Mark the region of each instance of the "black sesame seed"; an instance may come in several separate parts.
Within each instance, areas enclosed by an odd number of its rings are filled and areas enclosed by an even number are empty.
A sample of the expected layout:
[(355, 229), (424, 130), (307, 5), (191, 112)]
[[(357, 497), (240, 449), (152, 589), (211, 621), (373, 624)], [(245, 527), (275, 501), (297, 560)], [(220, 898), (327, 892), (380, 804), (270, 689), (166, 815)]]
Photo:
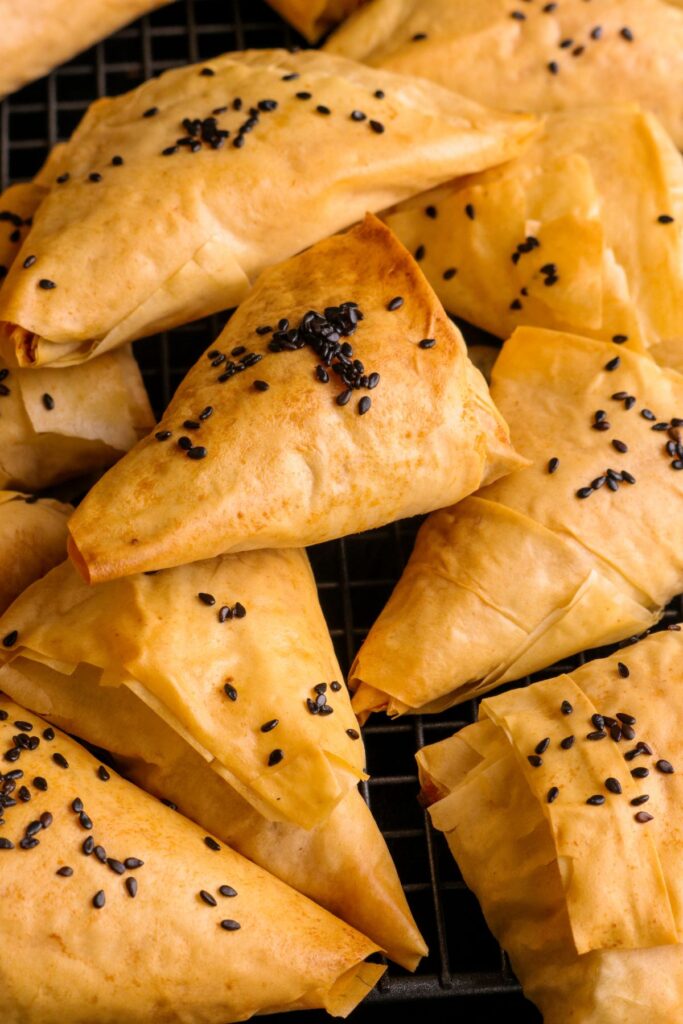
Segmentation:
[(342, 684), (337, 681), (333, 681), (330, 683), (330, 687), (333, 692), (337, 692), (341, 691), (342, 687)]
[(209, 77), (213, 77), (216, 72), (212, 68), (208, 67), (201, 68), (200, 75), (202, 76)]
[(593, 492), (592, 487), (583, 487), (576, 491), (576, 496), (581, 499), (585, 499), (589, 497)]
[(55, 736), (54, 730), (50, 726), (44, 730), (42, 735), (45, 740), (50, 741), (54, 740)]
[(591, 805), (598, 806), (602, 805), (606, 802), (606, 798), (601, 794), (595, 794), (590, 797), (586, 800), (586, 804)]
[(436, 346), (436, 338), (425, 338), (419, 341), (418, 346), (422, 349), (430, 349)]
[(44, 407), (47, 411), (52, 411), (55, 406), (55, 402), (53, 397), (48, 393), (44, 393), (41, 400)]
[(278, 764), (284, 759), (284, 753), (281, 749), (277, 748), (270, 752), (267, 763), (268, 763), (269, 768)]
[(199, 897), (208, 905), (212, 907), (217, 907), (217, 901), (213, 895), (206, 890), (200, 890)]
[(233, 702), (237, 700), (237, 690), (233, 686), (228, 683), (224, 684), (224, 691), (228, 698)]
[(23, 269), (27, 269), (34, 265), (36, 261), (37, 257), (34, 255), (30, 255), (23, 261)]
[(69, 765), (65, 757), (60, 753), (57, 752), (52, 755), (53, 762), (63, 769), (68, 769)]
[(521, 302), (517, 297), (510, 303), (509, 308), (510, 310), (517, 311), (524, 309)]
[(290, 81), (298, 79), (301, 76), (296, 72), (292, 72), (282, 76), (281, 81)]
[(14, 844), (8, 839), (4, 837), (0, 837), (0, 850), (4, 849), (6, 850), (15, 849)]
[(571, 735), (564, 738), (560, 743), (560, 747), (565, 750), (570, 749), (573, 745), (575, 741), (575, 736)]
[(270, 112), (275, 110), (278, 106), (278, 102), (273, 99), (266, 99), (258, 101), (257, 105), (258, 109), (264, 112)]
[(653, 751), (649, 744), (643, 741), (639, 741), (636, 745), (636, 750), (640, 753), (648, 755), (652, 755)]
[(568, 715), (573, 713), (573, 707), (569, 701), (563, 700), (560, 708), (562, 715)]
[(236, 897), (238, 894), (236, 890), (232, 887), (228, 885), (221, 885), (217, 891), (224, 897), (229, 898)]
[(632, 485), (636, 483), (636, 478), (629, 472), (625, 470), (621, 471), (622, 478), (624, 481)]
[(138, 884), (137, 879), (132, 877), (128, 877), (125, 881), (125, 886), (128, 893), (131, 898), (135, 898), (137, 894), (138, 888)]
[(233, 931), (240, 930), (241, 926), (237, 921), (228, 919), (220, 921), (220, 925), (224, 930)]
[(49, 279), (39, 279), (38, 286), (43, 290), (51, 290), (57, 287), (56, 286), (55, 282)]
[(674, 222), (674, 217), (666, 214), (658, 215), (657, 221), (661, 224), (669, 224)]
[(199, 415), (199, 420), (204, 421), (208, 419), (213, 413), (213, 407), (207, 405), (202, 411)]
[(649, 801), (649, 794), (644, 794), (630, 800), (631, 806), (640, 806), (645, 803)]
[(612, 342), (618, 344), (622, 344), (628, 341), (628, 335), (618, 334), (612, 335)]
[(207, 847), (213, 851), (220, 851), (221, 848), (218, 842), (210, 836), (204, 837), (204, 842)]
[(598, 741), (606, 738), (607, 734), (604, 730), (598, 729), (587, 734), (586, 739), (590, 741)]
[(664, 759), (660, 759), (654, 764), (657, 770), (664, 774), (674, 774), (674, 768), (672, 764), (668, 761)]
[(622, 729), (618, 723), (612, 723), (609, 727), (610, 738), (615, 742), (619, 742), (622, 737)]
[[(618, 662), (617, 665), (618, 672), (621, 678), (628, 678), (630, 675), (630, 671), (628, 667), (622, 662)], [(620, 714), (616, 716), (623, 721)], [(633, 722), (629, 722), (626, 724), (633, 724)]]
[(246, 616), (246, 610), (242, 604), (239, 601), (234, 604), (234, 617), (240, 619)]
[(69, 180), (70, 176), (68, 172), (65, 172), (57, 177), (55, 181), (59, 184), (65, 183)]
[(423, 260), (426, 252), (425, 246), (421, 244), (417, 248), (414, 253), (414, 259), (419, 262), (419, 261)]
[(164, 431), (160, 431), (155, 434), (155, 438), (159, 441), (164, 441), (169, 439), (172, 435), (171, 431), (166, 430)]
[(79, 815), (79, 821), (82, 827), (87, 830), (92, 830), (93, 826), (93, 822), (84, 810)]
[(312, 94), (307, 91), (300, 91), (295, 94), (296, 98), (303, 100), (308, 100), (312, 98)]
[(63, 877), (71, 877), (73, 874), (73, 869), (68, 866), (63, 866), (56, 871), (56, 875)]
[(165, 148), (161, 151), (161, 155), (168, 156), (175, 154), (179, 149), (178, 145), (172, 145)]
[(106, 900), (105, 894), (103, 890), (99, 890), (94, 896), (92, 901), (93, 905), (96, 909), (100, 909), (104, 907)]
[(469, 203), (465, 205), (464, 211), (466, 215), (470, 220), (474, 220), (476, 216), (476, 212), (473, 204)]
[(646, 823), (653, 820), (653, 816), (647, 812), (643, 811), (635, 813), (634, 817), (635, 821), (639, 823)]
[(195, 430), (200, 428), (200, 423), (197, 421), (188, 419), (183, 422), (183, 427), (186, 429)]
[(523, 12), (519, 11), (510, 11), (510, 17), (515, 20), (522, 21), (526, 20), (526, 16)]
[(547, 66), (551, 74), (555, 75), (559, 73), (559, 64), (555, 61), (550, 61)]
[(124, 864), (116, 859), (111, 857), (107, 857), (106, 862), (110, 869), (115, 873), (121, 875), (125, 873), (125, 868)]
[(324, 105), (320, 104), (316, 106), (316, 112), (323, 115), (327, 115), (331, 114), (331, 109)]
[(618, 355), (607, 362), (604, 367), (605, 370), (610, 372), (616, 370), (620, 364), (621, 359)]
[(82, 845), (82, 850), (85, 855), (90, 856), (93, 852), (95, 848), (95, 844), (94, 840), (92, 836), (88, 836), (84, 841)]
[(211, 594), (203, 592), (199, 592), (197, 596), (200, 601), (207, 606), (211, 606), (215, 605), (216, 601), (215, 597)]
[(550, 744), (550, 738), (546, 737), (538, 743), (534, 749), (536, 754), (539, 755), (543, 754), (548, 748)]
[(614, 439), (611, 443), (615, 450), (621, 453), (628, 453), (628, 447), (626, 443), (620, 440)]
[(542, 758), (536, 754), (532, 754), (527, 756), (527, 760), (531, 766), (536, 768), (542, 766), (543, 762)]
[(338, 395), (336, 399), (336, 403), (340, 406), (344, 406), (348, 403), (350, 399), (352, 394), (352, 390), (348, 389)]
[(111, 162), (113, 166), (122, 166), (124, 163), (124, 158), (119, 155), (115, 155)]
[(374, 133), (381, 134), (385, 132), (385, 126), (381, 122), (374, 120), (369, 120), (369, 126)]
[(266, 382), (262, 380), (255, 380), (253, 383), (253, 389), (259, 392), (264, 392), (269, 390), (270, 385)]
[(207, 449), (202, 446), (194, 446), (187, 451), (187, 457), (193, 460), (199, 460), (205, 458), (207, 454)]
[(649, 777), (649, 770), (644, 767), (638, 767), (633, 769), (632, 769), (630, 773), (632, 777), (639, 779), (643, 779)]
[(605, 726), (605, 720), (603, 716), (596, 713), (591, 716), (591, 721), (595, 728), (599, 730), (603, 730)]
[(387, 311), (395, 311), (401, 308), (404, 303), (404, 299), (400, 296), (396, 296), (389, 301), (386, 307)]
[(556, 457), (554, 457), (549, 460), (548, 465), (548, 473), (551, 474), (555, 473), (559, 466), (559, 459)]
[(4, 636), (2, 643), (5, 648), (11, 648), (16, 642), (18, 638), (18, 630), (14, 630)]
[(596, 26), (591, 30), (590, 35), (591, 39), (596, 40), (600, 39), (602, 34), (602, 26)]
[(48, 788), (47, 782), (44, 778), (39, 776), (34, 778), (32, 783), (35, 788), (42, 792), (46, 792)]
[(363, 415), (370, 409), (372, 400), (369, 396), (363, 396), (360, 400), (358, 404), (358, 414)]
[(145, 118), (149, 118), (155, 116), (158, 112), (158, 107), (154, 106), (144, 111), (142, 116)]
[(652, 422), (656, 421), (656, 416), (650, 409), (644, 408), (641, 412), (641, 416), (645, 419)]
[(361, 737), (358, 731), (352, 728), (348, 728), (346, 731), (347, 735), (353, 740), (357, 740)]
[(633, 33), (631, 29), (627, 27), (623, 27), (620, 31), (620, 36), (627, 41), (632, 42), (634, 38)]
[(106, 768), (102, 765), (100, 765), (97, 770), (97, 774), (99, 779), (105, 782), (110, 780), (110, 774)]
[(622, 789), (621, 785), (617, 779), (613, 777), (608, 777), (605, 781), (605, 786), (609, 792), (613, 793), (618, 795), (622, 793)]
[(261, 725), (260, 732), (267, 733), (271, 731), (276, 728), (279, 723), (279, 719), (273, 719), (268, 721)]
[(97, 172), (91, 172), (88, 176), (88, 180), (93, 183), (99, 183), (102, 179), (102, 175)]
[(420, 41), (424, 40), (428, 38), (427, 33), (421, 32), (417, 32), (412, 37), (412, 41)]
[(144, 861), (138, 858), (130, 857), (125, 859), (124, 865), (127, 870), (136, 870), (144, 865)]
[(218, 620), (221, 624), (233, 618), (233, 610), (228, 606), (223, 606), (219, 609), (218, 616)]
[(559, 795), (559, 788), (553, 785), (548, 791), (546, 799), (549, 804), (555, 801)]

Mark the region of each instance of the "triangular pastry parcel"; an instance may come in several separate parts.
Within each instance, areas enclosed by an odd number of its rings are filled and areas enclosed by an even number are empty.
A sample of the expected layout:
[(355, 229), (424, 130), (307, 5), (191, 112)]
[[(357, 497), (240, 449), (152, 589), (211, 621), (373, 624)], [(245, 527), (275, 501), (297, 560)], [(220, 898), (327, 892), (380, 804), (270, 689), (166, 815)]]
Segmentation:
[(226, 551), (309, 545), (447, 505), (523, 463), (510, 447), (506, 426), (489, 397), (486, 385), (467, 357), (465, 345), (409, 254), (377, 219), (371, 216), (348, 233), (325, 241), (265, 273), (220, 336), (185, 377), (157, 429), (92, 489), (71, 522), (71, 553), (81, 573), (92, 582), (210, 557)]
[(129, 775), (157, 795), (173, 801), (185, 813), (244, 854), (366, 932), (393, 957), (412, 969), (426, 949), (410, 914), (386, 846), (356, 786), (366, 764), (363, 746), (317, 597), (314, 581), (303, 551), (248, 553), (88, 588), (67, 561), (16, 602), (0, 625), (0, 635), (14, 641), (4, 645), (0, 688), (56, 724), (115, 754)]
[(636, 101), (659, 117), (678, 145), (683, 147), (683, 108), (679, 100), (683, 89), (683, 12), (663, 0), (564, 0), (548, 4), (538, 0), (388, 0), (374, 0), (351, 17), (326, 44), (326, 51), (364, 61), (373, 66), (427, 78), (473, 99), (501, 109), (547, 112), (610, 101)]
[(131, 340), (236, 305), (265, 268), (357, 221), (368, 209), (379, 210), (460, 174), (478, 171), (517, 154), (536, 123), (529, 115), (498, 114), (428, 83), (397, 76), (314, 51), (266, 50), (227, 54), (204, 64), (173, 69), (124, 95), (94, 102), (70, 141), (38, 178), (48, 190), (0, 297), (0, 348), (7, 359), (23, 365), (78, 362)]
[[(48, 368), (29, 370), (10, 368), (0, 358), (0, 487), (17, 487), (34, 490), (50, 486), (62, 480), (109, 466), (134, 445), (153, 425), (153, 417), (139, 369), (128, 347), (94, 360), (90, 365), (57, 370)], [(46, 191), (34, 182), (12, 186), (0, 195), (0, 278), (4, 287), (7, 274), (31, 225), (32, 217)], [(53, 159), (58, 159), (61, 146), (56, 148)]]
[(519, 328), (506, 344), (493, 370), (492, 396), (510, 424), (513, 443), (532, 464), (454, 507), (431, 515), (422, 527), (404, 573), (350, 669), (357, 713), (384, 708), (394, 715), (425, 706), (434, 711), (544, 667), (567, 655), (640, 633), (656, 620), (669, 600), (683, 589), (683, 553), (680, 530), (683, 502), (683, 377), (637, 354), (588, 339), (531, 328)]
[(72, 511), (71, 506), (52, 499), (39, 499), (12, 491), (0, 490), (0, 614), (32, 583), (63, 560), (66, 552), (67, 531), (66, 522)]
[(90, 0), (75, 6), (67, 0), (34, 0), (27, 5), (11, 0), (0, 0), (0, 20), (4, 28), (0, 44), (0, 97), (15, 91), (27, 83), (46, 74), (52, 69), (142, 15), (170, 1), (168, 0)]
[(311, 42), (316, 42), (319, 38), (353, 12), (365, 0), (268, 0), (269, 4)]
[(683, 763), (683, 642), (681, 632), (663, 632), (577, 671), (482, 702), (480, 722), (418, 753), (423, 789), (435, 827), (444, 832), (466, 882), (478, 897), (489, 926), (508, 952), (526, 995), (539, 1005), (545, 1024), (671, 1024), (679, 1020), (683, 1003), (683, 882), (681, 874), (683, 793), (681, 770)]
[(496, 169), (470, 176), (403, 204), (385, 220), (409, 250), (421, 258), (420, 266), (447, 310), (504, 339), (520, 324), (566, 330), (607, 341), (616, 340), (639, 351), (648, 351), (661, 362), (683, 369), (683, 164), (680, 153), (654, 117), (629, 104), (579, 109), (547, 116), (541, 135), (517, 158)]
[(39, 1021), (43, 1024), (148, 1024), (228, 1024), (264, 1012), (324, 1007), (332, 1014), (345, 1015), (366, 995), (384, 968), (362, 961), (377, 948), (368, 940), (147, 794), (116, 776), (71, 739), (0, 695), (0, 747), (2, 751), (0, 849), (0, 934), (5, 951), (0, 968), (0, 1013), (4, 1022)]

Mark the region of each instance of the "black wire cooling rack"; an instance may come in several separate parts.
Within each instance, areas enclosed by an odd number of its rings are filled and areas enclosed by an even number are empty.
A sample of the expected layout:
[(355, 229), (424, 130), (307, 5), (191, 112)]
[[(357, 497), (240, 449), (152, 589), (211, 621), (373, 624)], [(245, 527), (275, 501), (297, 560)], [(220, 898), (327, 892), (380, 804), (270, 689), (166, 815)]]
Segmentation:
[[(432, 830), (427, 815), (417, 803), (418, 788), (414, 754), (423, 745), (443, 738), (476, 719), (476, 703), (472, 700), (438, 716), (406, 718), (393, 723), (379, 715), (364, 730), (371, 779), (363, 790), (393, 855), (412, 909), (431, 951), (413, 976), (392, 964), (375, 992), (352, 1017), (356, 1024), (376, 1024), (394, 1017), (403, 1002), (414, 1013), (427, 1001), (430, 1021), (455, 1020), (468, 1024), (500, 1020), (537, 1024), (541, 1017), (522, 997), (506, 956), (487, 929), (475, 897), (467, 890), (442, 836)], [(177, 0), (89, 50), (44, 79), (30, 85), (0, 105), (0, 186), (34, 176), (52, 145), (70, 135), (90, 102), (100, 95), (116, 95), (173, 66), (210, 58), (228, 50), (255, 47), (305, 45), (261, 0)], [(344, 672), (388, 597), (410, 552), (418, 524), (406, 522), (316, 547), (310, 552), (324, 610)], [(225, 318), (219, 315), (136, 344), (135, 349), (155, 410), (159, 415), (187, 370), (216, 335)], [(680, 598), (667, 612), (665, 622), (683, 621), (683, 602)], [(569, 671), (585, 661), (583, 655), (555, 667), (552, 672)], [(330, 1020), (323, 1013), (297, 1014), (307, 1024)], [(481, 340), (480, 334), (461, 324), (467, 338)]]

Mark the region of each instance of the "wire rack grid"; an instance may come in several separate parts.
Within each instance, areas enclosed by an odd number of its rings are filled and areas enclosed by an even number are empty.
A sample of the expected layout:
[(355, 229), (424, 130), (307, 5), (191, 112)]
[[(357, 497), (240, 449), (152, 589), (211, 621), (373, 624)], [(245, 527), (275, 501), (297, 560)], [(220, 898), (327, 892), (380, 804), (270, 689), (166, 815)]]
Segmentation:
[[(428, 817), (416, 801), (418, 788), (414, 754), (422, 746), (451, 734), (476, 719), (476, 703), (471, 701), (440, 715), (389, 721), (379, 716), (364, 728), (370, 776), (363, 791), (392, 852), (409, 901), (431, 951), (413, 976), (391, 964), (385, 978), (353, 1017), (360, 1024), (374, 1024), (394, 1016), (402, 1002), (428, 1002), (431, 1021), (457, 1019), (463, 1023), (502, 1019), (537, 1024), (541, 1017), (523, 998), (506, 956), (487, 929), (475, 898), (466, 888), (442, 837), (431, 829)], [(51, 146), (70, 136), (91, 100), (103, 95), (116, 95), (169, 68), (242, 48), (305, 45), (261, 0), (177, 0), (104, 41), (36, 83), (30, 85), (0, 104), (0, 186), (34, 176)], [(319, 546), (310, 551), (325, 615), (344, 671), (389, 595), (409, 555), (418, 524), (411, 521)], [(217, 334), (226, 317), (217, 316), (138, 343), (134, 346), (155, 410), (160, 414), (189, 367)], [(667, 612), (666, 621), (683, 620), (683, 604), (680, 600)], [(553, 669), (558, 672), (571, 670), (586, 659), (582, 655)], [(330, 1019), (323, 1014), (307, 1013), (306, 1024)], [(481, 335), (462, 325), (465, 336), (481, 342)]]

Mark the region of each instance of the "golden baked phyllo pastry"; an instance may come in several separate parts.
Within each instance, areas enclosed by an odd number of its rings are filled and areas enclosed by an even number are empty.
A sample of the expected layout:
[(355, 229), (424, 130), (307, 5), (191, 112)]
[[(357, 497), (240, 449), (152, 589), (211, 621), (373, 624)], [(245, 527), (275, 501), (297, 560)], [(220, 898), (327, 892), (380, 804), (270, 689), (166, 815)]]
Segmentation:
[(316, 42), (323, 34), (343, 20), (365, 1), (363, 0), (268, 0), (269, 4), (311, 42)]
[(0, 629), (4, 642), (0, 688), (61, 727), (111, 751), (129, 776), (157, 795), (173, 801), (186, 814), (239, 851), (369, 935), (396, 960), (413, 969), (426, 950), (408, 908), (385, 843), (355, 784), (365, 771), (363, 744), (320, 607), (305, 552), (297, 550), (236, 555), (87, 588), (68, 561), (51, 573), (10, 608)]
[(567, 330), (649, 352), (660, 361), (683, 369), (683, 164), (680, 153), (655, 118), (634, 106), (615, 105), (574, 110), (547, 116), (542, 132), (520, 156), (496, 169), (467, 177), (408, 202), (385, 218), (388, 225), (420, 260), (420, 266), (448, 310), (498, 336), (506, 337), (520, 324)]
[[(152, 427), (154, 420), (139, 370), (129, 347), (94, 360), (90, 365), (57, 370), (46, 368), (31, 370), (11, 368), (0, 359), (0, 487), (17, 487), (34, 490), (50, 486), (62, 480), (109, 466)], [(0, 278), (3, 282), (31, 225), (34, 212), (46, 191), (34, 182), (12, 186), (0, 195)], [(30, 255), (23, 259), (30, 269), (33, 261)], [(53, 159), (58, 159), (60, 147), (56, 148)]]
[(357, 221), (368, 210), (379, 210), (459, 174), (477, 171), (515, 155), (536, 124), (528, 115), (498, 114), (428, 83), (386, 73), (314, 51), (266, 50), (227, 54), (205, 63), (172, 70), (124, 95), (94, 102), (70, 141), (39, 175), (39, 184), (48, 189), (0, 297), (1, 351), (20, 365), (77, 362), (131, 340), (237, 304), (261, 270)]
[(31, 0), (30, 4), (19, 3), (14, 0), (0, 0), (0, 19), (3, 29), (0, 45), (0, 97), (15, 91), (27, 83), (46, 74), (52, 69), (142, 15), (169, 2), (169, 0), (89, 0), (74, 7), (68, 0)]
[(226, 1024), (271, 1011), (320, 1007), (343, 1017), (366, 995), (384, 968), (363, 962), (375, 945), (172, 810), (120, 778), (71, 739), (0, 694), (0, 747), (2, 751), (0, 847), (0, 898), (6, 911), (0, 920), (3, 948), (12, 951), (0, 964), (0, 1013), (4, 1021), (35, 1021), (44, 1024), (143, 1024)]
[(490, 928), (508, 952), (526, 995), (539, 1005), (545, 1024), (671, 1024), (679, 1019), (683, 996), (681, 838), (683, 735), (683, 641), (681, 632), (664, 632), (566, 675), (482, 701), (480, 722), (418, 753), (423, 789), (435, 827), (444, 833), (466, 881), (478, 898)]
[(514, 445), (531, 464), (454, 507), (432, 514), (421, 528), (411, 558), (391, 598), (371, 630), (350, 671), (358, 714), (385, 708), (391, 715), (422, 708), (437, 710), (547, 666), (565, 656), (642, 632), (655, 622), (670, 599), (683, 589), (683, 556), (679, 527), (683, 506), (683, 377), (635, 353), (586, 338), (522, 327), (506, 343), (493, 371), (491, 394), (509, 424)]
[(326, 44), (326, 51), (364, 61), (373, 66), (426, 78), (499, 109), (547, 112), (611, 101), (636, 101), (659, 117), (678, 145), (683, 148), (683, 107), (679, 101), (683, 86), (683, 12), (663, 0), (561, 0), (553, 4), (536, 0), (374, 0), (351, 17)]
[(52, 499), (40, 499), (12, 491), (0, 490), (0, 614), (33, 582), (64, 559), (66, 552), (67, 531), (66, 522), (72, 511), (72, 507)]
[(465, 345), (411, 257), (378, 219), (371, 217), (345, 235), (334, 237), (265, 273), (219, 337), (184, 379), (157, 429), (91, 491), (71, 522), (71, 553), (81, 573), (92, 582), (209, 557), (228, 551), (313, 544), (447, 505), (523, 463), (510, 446), (506, 425), (491, 401), (485, 383), (467, 357)]

